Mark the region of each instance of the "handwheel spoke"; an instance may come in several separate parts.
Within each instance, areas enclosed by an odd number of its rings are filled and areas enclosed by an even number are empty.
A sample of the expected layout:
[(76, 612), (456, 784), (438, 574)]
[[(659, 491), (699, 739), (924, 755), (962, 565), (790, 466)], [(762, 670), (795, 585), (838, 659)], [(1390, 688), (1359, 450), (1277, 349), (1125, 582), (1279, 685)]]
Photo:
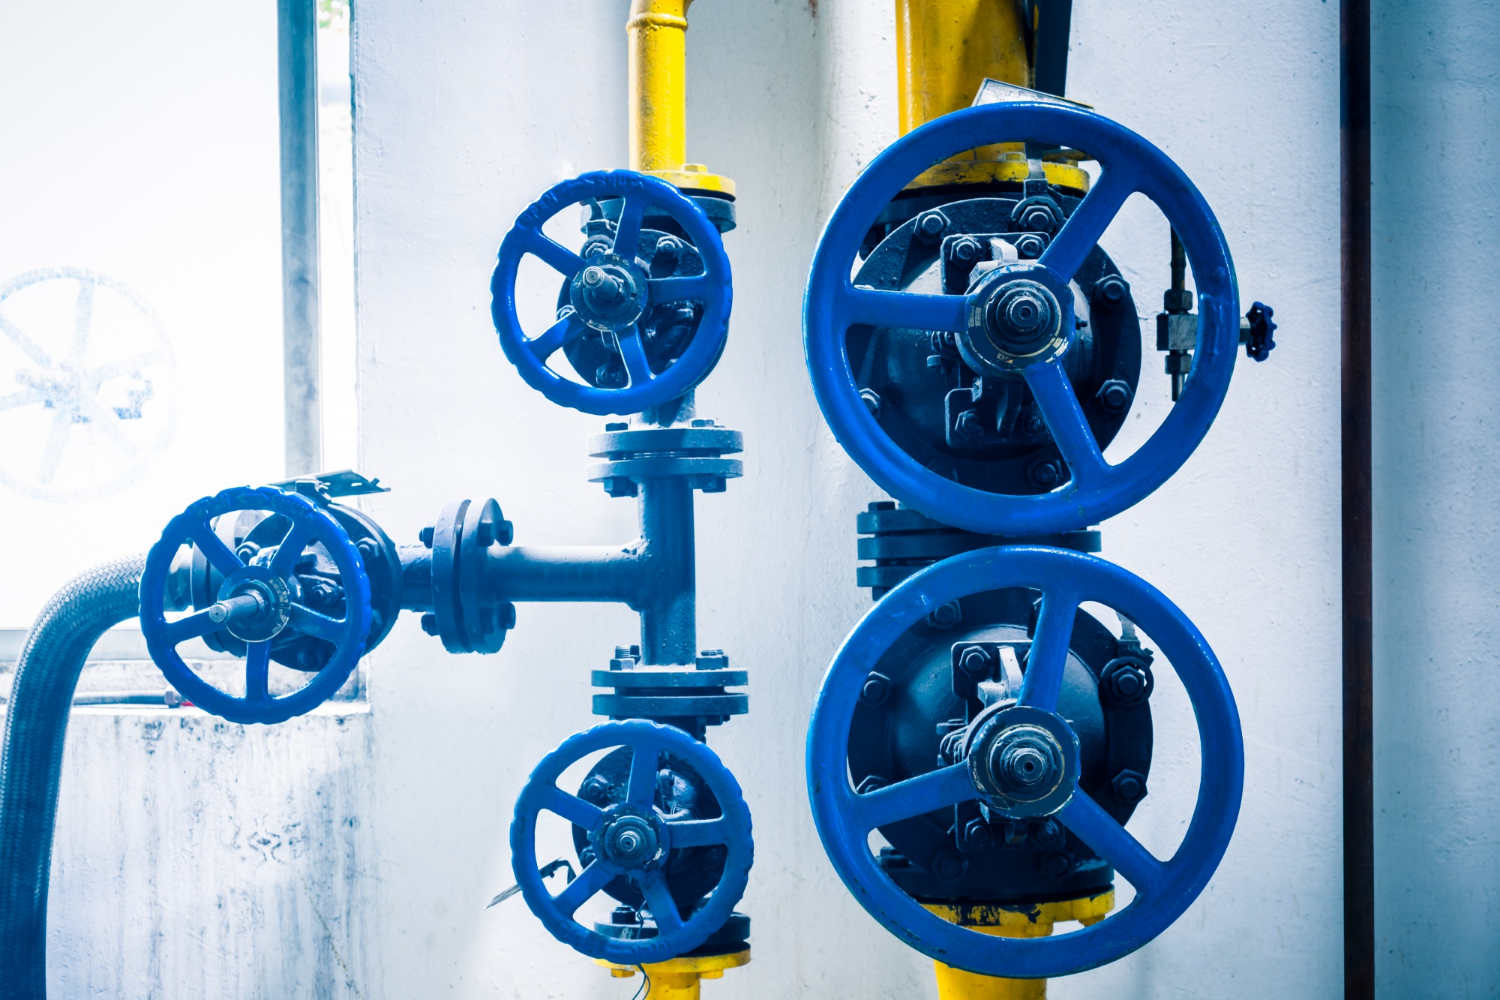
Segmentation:
[(333, 619), (298, 603), (292, 603), (290, 610), (289, 627), (332, 643), (337, 643), (341, 637), (348, 620)]
[(1137, 179), (1134, 173), (1120, 167), (1108, 166), (1099, 180), (1067, 220), (1040, 259), (1040, 264), (1050, 269), (1062, 280), (1071, 280), (1125, 202), (1136, 189)]
[(656, 870), (637, 880), (649, 906), (660, 933), (674, 933), (682, 928), (683, 922), (665, 877), (660, 870)]
[(544, 796), (541, 807), (586, 830), (593, 830), (598, 824), (603, 814), (601, 809), (577, 796), (563, 791), (554, 785)]
[(631, 196), (624, 199), (617, 225), (612, 251), (618, 256), (631, 260), (636, 259), (646, 201), (642, 196)]
[(1073, 595), (1063, 591), (1049, 590), (1043, 593), (1041, 610), (1028, 656), (1019, 699), (1020, 704), (1048, 711), (1055, 711), (1064, 673), (1078, 601)]
[(145, 366), (162, 360), (166, 353), (160, 349), (153, 349), (88, 370), (89, 382), (96, 391), (102, 383), (122, 376), (136, 373)]
[(868, 793), (854, 796), (854, 815), (858, 831), (863, 834), (890, 823), (919, 816), (975, 798), (977, 794), (969, 777), (966, 764), (954, 764)]
[(184, 641), (202, 636), (222, 629), (224, 624), (213, 622), (206, 609), (167, 624), (166, 633), (169, 643), (174, 646)]
[(638, 325), (634, 325), (627, 329), (616, 333), (617, 342), (626, 370), (629, 375), (631, 389), (647, 384), (654, 378), (649, 365), (641, 338)]
[(928, 295), (855, 286), (842, 291), (843, 307), (849, 323), (888, 327), (961, 332), (966, 330), (965, 297), (957, 295)]
[(517, 229), (523, 240), (523, 249), (536, 256), (551, 267), (570, 279), (584, 266), (584, 261), (578, 254), (562, 246), (537, 229)]
[(705, 301), (708, 296), (708, 283), (705, 275), (657, 278), (648, 280), (649, 297), (652, 304), (660, 304), (688, 300)]
[(612, 877), (597, 860), (586, 868), (558, 894), (552, 897), (554, 903), (566, 916), (571, 917), (581, 905), (598, 892), (610, 881)]
[(21, 330), (2, 315), (0, 315), (0, 334), (4, 334), (11, 341), (39, 367), (46, 369), (52, 368), (53, 362), (49, 355), (44, 351)]
[(246, 663), (246, 700), (252, 702), (269, 702), (268, 680), (270, 651), (270, 641), (249, 642)]
[(627, 801), (635, 806), (648, 807), (654, 803), (658, 779), (658, 767), (660, 748), (655, 745), (643, 745), (637, 744), (632, 746), (632, 758), (627, 797)]
[(673, 849), (720, 844), (727, 844), (729, 830), (725, 819), (721, 817), (716, 819), (673, 822), (667, 824)]
[(278, 548), (269, 565), (269, 571), (275, 576), (284, 578), (290, 576), (298, 563), (308, 542), (313, 538), (313, 527), (300, 522), (294, 522), (280, 543)]
[(585, 332), (586, 326), (574, 313), (570, 312), (541, 335), (527, 342), (526, 346), (536, 359), (544, 362), (554, 353)]
[(1108, 861), (1135, 889), (1139, 896), (1154, 896), (1167, 875), (1166, 866), (1154, 856), (1090, 797), (1080, 789), (1076, 789), (1071, 800), (1060, 812), (1058, 817), (1064, 825), (1101, 857)]
[(32, 389), (24, 389), (0, 397), (0, 411), (37, 402), (43, 401), (44, 397), (39, 391)]
[(1070, 470), (1075, 487), (1082, 487), (1099, 479), (1109, 469), (1059, 358), (1051, 361), (1034, 364), (1024, 369), (1023, 373), (1041, 411), (1052, 437)]
[(206, 521), (193, 525), (188, 536), (213, 566), (226, 576), (244, 567), (244, 562), (218, 537)]

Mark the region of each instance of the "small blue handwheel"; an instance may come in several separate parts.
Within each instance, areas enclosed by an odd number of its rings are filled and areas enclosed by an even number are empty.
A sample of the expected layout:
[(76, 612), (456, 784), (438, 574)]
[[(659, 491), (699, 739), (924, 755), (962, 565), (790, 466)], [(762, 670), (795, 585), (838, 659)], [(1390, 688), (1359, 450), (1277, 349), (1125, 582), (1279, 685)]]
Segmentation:
[[(712, 750), (680, 730), (642, 720), (603, 723), (566, 739), (538, 763), (518, 799), (510, 832), (513, 872), (529, 907), (556, 938), (588, 956), (626, 965), (660, 962), (697, 948), (725, 924), (744, 892), (753, 858), (750, 814), (737, 781)], [(628, 877), (642, 893), (658, 930), (657, 936), (632, 940), (605, 936), (578, 921), (574, 915), (580, 906), (621, 875)], [(536, 819), (545, 809), (586, 830), (595, 857), (560, 893), (552, 894), (542, 879), (536, 845)], [(623, 801), (602, 808), (556, 786), (565, 769), (596, 750), (629, 747), (632, 753), (628, 789)], [(723, 875), (704, 903), (684, 918), (670, 889), (662, 864), (674, 849), (721, 844), (727, 849)], [(666, 754), (687, 762), (710, 787), (722, 814), (712, 819), (674, 820), (658, 806), (658, 766)]]
[[(170, 683), (188, 701), (211, 713), (239, 723), (277, 723), (312, 710), (340, 690), (362, 655), (371, 626), (370, 588), (361, 556), (338, 521), (307, 498), (272, 487), (238, 487), (195, 502), (170, 522), (148, 554), (141, 584), (140, 621), (150, 655)], [(222, 631), (246, 644), (245, 693), (235, 695), (212, 685), (190, 669), (176, 649), (184, 641)], [(194, 545), (224, 578), (212, 605), (171, 621), (166, 618), (166, 589), (174, 560), (183, 545)], [(269, 692), (269, 668), (273, 642), (288, 629), (324, 640), (334, 646), (330, 658), (301, 689), (277, 697)], [(214, 532), (213, 519), (243, 511), (259, 511), (281, 516), (290, 525), (278, 544), (263, 546), (247, 563)], [(321, 547), (337, 568), (345, 608), (341, 618), (332, 618), (301, 603), (302, 589), (294, 571), (313, 547)]]
[[(593, 414), (631, 414), (681, 397), (708, 376), (723, 351), (732, 301), (731, 270), (719, 233), (703, 211), (669, 183), (639, 173), (619, 170), (587, 173), (552, 187), (521, 214), (501, 245), (491, 285), (493, 319), (504, 352), (526, 382), (554, 402)], [(535, 256), (564, 276), (565, 299), (555, 323), (534, 338), (523, 331), (515, 303), (519, 263), (527, 253)], [(607, 202), (622, 200), (609, 245), (599, 244), (586, 259), (545, 236), (541, 228), (554, 215), (577, 204)], [(641, 256), (642, 223), (648, 209), (669, 216), (687, 237), (702, 267), (697, 274), (653, 276), (654, 264)], [(577, 383), (549, 367), (548, 360), (584, 335), (602, 338), (623, 367), (624, 387)], [(645, 328), (648, 313), (675, 302), (688, 307), (697, 324), (685, 346), (674, 346), (675, 357), (648, 358)]]
[[(838, 441), (874, 481), (899, 500), (941, 522), (972, 531), (1019, 538), (1079, 529), (1119, 513), (1148, 496), (1182, 466), (1207, 432), (1226, 394), (1239, 342), (1236, 280), (1227, 244), (1208, 204), (1180, 168), (1150, 142), (1122, 126), (1082, 108), (1017, 101), (985, 105), (942, 116), (905, 135), (876, 157), (842, 198), (825, 228), (812, 264), (804, 302), (805, 349), (815, 395)], [(1102, 164), (1102, 175), (1037, 260), (999, 266), (966, 295), (924, 294), (853, 286), (850, 276), (862, 241), (890, 202), (918, 174), (948, 157), (986, 144), (1023, 139), (1082, 150)], [(1192, 369), (1183, 393), (1154, 434), (1118, 465), (1106, 461), (1065, 371), (1063, 357), (1077, 336), (1071, 280), (1128, 197), (1138, 191), (1158, 206), (1184, 244), (1198, 293), (1199, 319)], [(894, 327), (950, 333), (964, 361), (983, 375), (1023, 376), (1071, 476), (1055, 489), (1040, 495), (990, 493), (957, 483), (922, 465), (882, 430), (861, 396), (849, 358), (848, 331), (854, 326)]]
[[(826, 675), (811, 720), (807, 749), (807, 780), (815, 821), (826, 851), (845, 884), (869, 913), (906, 943), (947, 964), (988, 976), (1042, 978), (1073, 974), (1114, 961), (1150, 942), (1186, 910), (1206, 885), (1223, 856), (1236, 822), (1243, 788), (1243, 748), (1238, 713), (1224, 673), (1204, 638), (1179, 609), (1141, 578), (1094, 556), (1046, 547), (1018, 546), (978, 550), (946, 559), (911, 576), (874, 605), (845, 640)], [(1170, 860), (1160, 861), (1078, 786), (1077, 732), (1056, 712), (1075, 614), (1082, 602), (1098, 602), (1118, 610), (1146, 632), (1170, 662), (1186, 690), (1195, 713), (1201, 749), (1199, 796), (1185, 838)], [(904, 892), (877, 864), (867, 843), (871, 830), (977, 798), (1007, 816), (1052, 815), (1135, 887), (1135, 899), (1122, 910), (1087, 928), (1053, 937), (1019, 939), (987, 935), (943, 920)], [(970, 594), (1022, 587), (1041, 592), (1041, 607), (1017, 702), (994, 716), (997, 725), (973, 725), (965, 760), (862, 794), (851, 787), (847, 761), (852, 719), (870, 670), (903, 634), (935, 609)], [(1057, 794), (1028, 804), (1001, 798), (995, 776), (1006, 764), (1007, 740), (1040, 742), (1055, 765)]]

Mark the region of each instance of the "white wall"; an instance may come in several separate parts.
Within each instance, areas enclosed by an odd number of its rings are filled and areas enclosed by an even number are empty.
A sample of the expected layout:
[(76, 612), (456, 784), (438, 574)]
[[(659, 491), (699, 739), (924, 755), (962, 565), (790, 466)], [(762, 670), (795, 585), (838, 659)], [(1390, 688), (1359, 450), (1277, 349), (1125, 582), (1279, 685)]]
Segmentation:
[[(1149, 500), (1104, 526), (1106, 554), (1172, 596), (1214, 644), (1236, 690), (1246, 733), (1246, 792), (1240, 827), (1218, 874), (1199, 902), (1155, 943), (1115, 965), (1052, 985), (1054, 997), (1304, 997), (1337, 995), (1340, 981), (1337, 5), (1283, 1), (1175, 6), (1079, 0), (1074, 17), (1071, 93), (1162, 145), (1203, 189), (1231, 240), (1243, 297), (1273, 303), (1283, 330), (1272, 362), (1241, 367), (1216, 427), (1185, 469)], [(752, 714), (710, 735), (744, 787), (755, 816), (757, 862), (743, 907), (754, 918), (753, 963), (706, 987), (711, 996), (933, 997), (930, 963), (879, 929), (836, 880), (813, 830), (803, 787), (802, 738), (823, 668), (868, 599), (854, 587), (853, 513), (879, 494), (831, 440), (809, 392), (799, 341), (802, 282), (822, 221), (863, 164), (895, 136), (889, 3), (703, 0), (692, 12), (690, 154), (740, 182), (740, 228), (726, 238), (737, 276), (734, 332), (719, 370), (700, 392), (700, 411), (746, 432), (746, 478), (699, 502), (700, 638), (751, 671)], [(1487, 599), (1500, 582), (1486, 547), (1500, 526), (1491, 510), (1495, 367), (1483, 298), (1498, 275), (1472, 248), (1494, 242), (1495, 67), (1474, 2), (1415, 14), (1387, 2), (1379, 33), (1378, 109), (1388, 130), (1377, 149), (1380, 612), (1381, 975), (1386, 996), (1486, 996), (1500, 985), (1492, 944), (1496, 902), (1494, 695), (1487, 688)], [(588, 673), (635, 630), (624, 608), (527, 605), (500, 656), (449, 657), (407, 620), (369, 660), (371, 712), (341, 724), (326, 714), (243, 739), (283, 762), (201, 748), (129, 767), (153, 783), (88, 784), (103, 820), (65, 798), (60, 865), (147, 865), (116, 842), (109, 797), (154, 799), (163, 853), (184, 852), (191, 832), (169, 818), (174, 784), (195, 787), (193, 821), (220, 835), (199, 842), (202, 871), (263, 899), (287, 898), (299, 880), (346, 918), (323, 924), (264, 911), (322, 996), (625, 998), (634, 990), (550, 938), (517, 898), (488, 912), (482, 906), (511, 880), (506, 835), (514, 798), (533, 764), (563, 737), (590, 724)], [(354, 23), (362, 468), (395, 489), (366, 508), (405, 541), (451, 497), (497, 495), (522, 541), (587, 544), (630, 538), (635, 510), (583, 481), (584, 438), (603, 421), (557, 408), (527, 388), (502, 358), (488, 319), (488, 278), (496, 246), (516, 214), (548, 185), (585, 169), (623, 164), (624, 3), (441, 4), (362, 0)], [(181, 983), (230, 984), (200, 995), (290, 995), (235, 948), (205, 949), (203, 980), (158, 970), (126, 915), (88, 922), (83, 878), (59, 881), (52, 928), (60, 954), (80, 954), (85, 927), (142, 977), (122, 995), (186, 995)], [(243, 797), (280, 823), (320, 814), (320, 793), (336, 775), (336, 820), (356, 820), (334, 867), (327, 854), (250, 874), (226, 863)], [(1135, 828), (1150, 843), (1171, 842), (1191, 806), (1193, 748), (1174, 744), (1168, 702), (1150, 797)], [(1105, 241), (1136, 277), (1142, 311), (1152, 311), (1166, 255), (1149, 222), (1130, 215)], [(145, 757), (112, 719), (76, 723), (69, 777)], [(213, 918), (212, 892), (183, 890), (168, 899), (175, 933)], [(1166, 405), (1151, 354), (1143, 413)], [(53, 970), (70, 996), (88, 979), (71, 967)]]

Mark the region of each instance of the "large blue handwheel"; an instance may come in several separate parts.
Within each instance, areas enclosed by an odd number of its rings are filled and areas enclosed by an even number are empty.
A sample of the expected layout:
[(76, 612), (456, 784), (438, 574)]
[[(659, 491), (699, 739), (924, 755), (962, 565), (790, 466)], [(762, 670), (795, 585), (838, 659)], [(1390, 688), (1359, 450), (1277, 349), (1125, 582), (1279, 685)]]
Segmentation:
[[(520, 215), (501, 245), (491, 286), (493, 319), (504, 352), (526, 382), (554, 402), (593, 414), (631, 414), (676, 399), (695, 387), (712, 371), (724, 347), (732, 301), (731, 271), (719, 232), (701, 209), (669, 183), (639, 173), (619, 170), (587, 173), (552, 187)], [(536, 256), (565, 277), (568, 302), (553, 325), (533, 338), (524, 331), (516, 310), (516, 286), (519, 264), (527, 253)], [(543, 234), (542, 227), (554, 215), (577, 204), (623, 199), (610, 248), (585, 259)], [(688, 237), (702, 262), (701, 274), (652, 277), (638, 246), (646, 209), (667, 214)], [(548, 366), (548, 359), (590, 330), (602, 335), (619, 354), (629, 383), (612, 389), (573, 381)], [(702, 312), (688, 346), (660, 371), (652, 370), (640, 324), (650, 309), (664, 303), (701, 303)]]
[[(1072, 974), (1112, 962), (1150, 942), (1186, 910), (1206, 885), (1223, 856), (1236, 823), (1243, 786), (1243, 746), (1237, 710), (1224, 673), (1203, 636), (1167, 598), (1137, 576), (1094, 556), (1046, 547), (1018, 546), (983, 549), (950, 558), (910, 576), (874, 605), (845, 640), (826, 675), (812, 716), (807, 745), (808, 787), (817, 828), (829, 856), (845, 884), (870, 914), (905, 942), (944, 963), (989, 976), (1040, 978)], [(999, 802), (976, 761), (997, 760), (995, 753), (969, 753), (966, 760), (862, 794), (851, 787), (847, 762), (852, 717), (870, 671), (905, 631), (944, 604), (973, 594), (1009, 588), (1040, 590), (1042, 602), (1017, 705), (1005, 710), (1017, 716), (1018, 732), (1044, 730), (1072, 738), (1071, 765), (1067, 739), (1058, 739), (1059, 794), (1039, 804), (1130, 882), (1137, 894), (1126, 908), (1085, 929), (1052, 937), (1019, 939), (990, 936), (943, 920), (900, 889), (877, 864), (867, 843), (872, 829), (978, 798), (1015, 817), (1015, 803)], [(1082, 602), (1099, 602), (1118, 610), (1146, 632), (1170, 662), (1187, 693), (1195, 713), (1201, 748), (1199, 796), (1185, 838), (1170, 860), (1158, 860), (1077, 785), (1077, 734), (1056, 711), (1075, 613)], [(998, 729), (989, 748), (1001, 750), (1006, 731)]]
[[(972, 531), (1015, 537), (1064, 532), (1097, 523), (1140, 502), (1180, 468), (1208, 431), (1228, 388), (1238, 345), (1238, 298), (1234, 271), (1225, 239), (1206, 201), (1183, 172), (1153, 144), (1118, 124), (1084, 109), (1052, 104), (1020, 102), (984, 105), (943, 116), (903, 136), (875, 158), (845, 194), (827, 224), (813, 261), (804, 303), (805, 348), (815, 395), (838, 441), (874, 480), (891, 495), (937, 520)], [(947, 157), (987, 144), (1021, 139), (1081, 149), (1100, 162), (1103, 173), (1038, 259), (998, 267), (967, 295), (931, 295), (854, 286), (850, 277), (861, 242), (892, 199), (918, 174)], [(1192, 369), (1181, 397), (1152, 437), (1115, 466), (1105, 460), (1064, 369), (1063, 356), (1076, 336), (1071, 280), (1124, 202), (1137, 191), (1158, 205), (1186, 247), (1199, 299), (1199, 323)], [(966, 362), (987, 373), (1014, 372), (1024, 377), (1070, 473), (1069, 480), (1044, 495), (992, 494), (953, 482), (916, 461), (881, 429), (860, 395), (848, 353), (848, 328), (861, 325), (951, 332)]]
[[(680, 730), (642, 720), (603, 723), (566, 739), (538, 763), (518, 799), (510, 832), (513, 872), (530, 908), (556, 938), (588, 956), (626, 965), (660, 962), (697, 948), (724, 925), (744, 892), (753, 858), (750, 814), (737, 781), (712, 750)], [(657, 936), (635, 940), (604, 936), (573, 917), (579, 907), (621, 874), (630, 878), (642, 892), (657, 927)], [(541, 811), (551, 812), (586, 830), (596, 857), (561, 891), (553, 896), (542, 879), (536, 848), (536, 822)], [(566, 769), (590, 753), (617, 747), (630, 747), (632, 755), (628, 789), (624, 801), (602, 808), (558, 788), (556, 782)], [(705, 903), (683, 920), (661, 867), (672, 849), (725, 844), (727, 856), (722, 876)], [(704, 779), (719, 804), (721, 815), (714, 819), (673, 820), (656, 807), (658, 764), (667, 753), (686, 762)]]
[[(340, 690), (363, 653), (371, 625), (370, 586), (360, 554), (339, 522), (307, 498), (271, 487), (239, 487), (197, 501), (170, 522), (148, 554), (141, 584), (141, 625), (151, 657), (175, 689), (196, 707), (238, 723), (277, 723), (312, 710)], [(222, 630), (247, 644), (244, 695), (236, 695), (213, 686), (189, 668), (177, 650), (179, 643)], [(224, 578), (213, 605), (171, 622), (165, 616), (168, 576), (181, 546), (194, 545)], [(287, 629), (324, 639), (335, 647), (325, 665), (300, 690), (274, 697), (268, 687), (272, 643)], [(213, 531), (213, 519), (243, 511), (260, 511), (282, 516), (290, 524), (279, 544), (262, 547), (247, 563)], [(320, 546), (336, 566), (344, 596), (344, 617), (336, 619), (304, 605), (294, 571), (312, 546)]]

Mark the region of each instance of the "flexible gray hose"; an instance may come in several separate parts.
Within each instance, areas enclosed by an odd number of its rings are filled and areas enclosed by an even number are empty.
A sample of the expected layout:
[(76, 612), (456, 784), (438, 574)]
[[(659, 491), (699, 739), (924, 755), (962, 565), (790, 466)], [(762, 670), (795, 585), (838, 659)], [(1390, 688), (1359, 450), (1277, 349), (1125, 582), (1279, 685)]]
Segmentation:
[(89, 652), (106, 630), (137, 615), (145, 556), (136, 556), (100, 565), (74, 578), (51, 598), (36, 619), (18, 662), (6, 719), (3, 749), (0, 753), (0, 1000), (44, 1000), (46, 993), (46, 917), (51, 855), (66, 730), (75, 689)]

